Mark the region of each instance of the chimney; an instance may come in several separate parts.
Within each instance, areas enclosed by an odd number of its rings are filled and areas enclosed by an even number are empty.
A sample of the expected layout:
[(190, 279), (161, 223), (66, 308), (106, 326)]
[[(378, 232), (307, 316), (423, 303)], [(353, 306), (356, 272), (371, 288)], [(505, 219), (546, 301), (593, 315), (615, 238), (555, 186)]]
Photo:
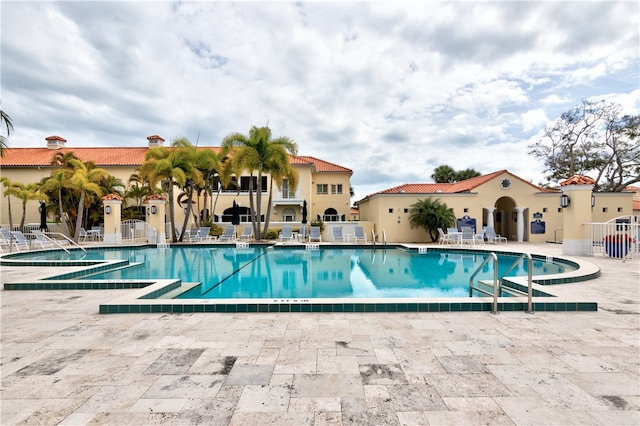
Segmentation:
[(160, 146), (163, 146), (163, 144), (165, 140), (161, 137), (157, 135), (147, 136), (148, 142), (149, 149), (150, 148), (156, 147)]
[(67, 141), (67, 140), (59, 136), (55, 135), (54, 136), (50, 136), (45, 138), (47, 142), (47, 148), (51, 150), (55, 150), (57, 149), (64, 148), (64, 146)]

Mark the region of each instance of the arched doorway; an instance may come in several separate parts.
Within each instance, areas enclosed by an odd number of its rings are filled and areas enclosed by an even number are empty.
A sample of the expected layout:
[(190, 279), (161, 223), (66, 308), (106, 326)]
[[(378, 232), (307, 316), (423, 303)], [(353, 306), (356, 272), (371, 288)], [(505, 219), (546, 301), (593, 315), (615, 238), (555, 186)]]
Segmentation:
[(516, 204), (515, 200), (510, 197), (500, 197), (495, 203), (496, 210), (494, 213), (494, 227), (497, 233), (505, 237), (510, 240), (515, 240), (517, 231), (517, 217), (515, 212)]

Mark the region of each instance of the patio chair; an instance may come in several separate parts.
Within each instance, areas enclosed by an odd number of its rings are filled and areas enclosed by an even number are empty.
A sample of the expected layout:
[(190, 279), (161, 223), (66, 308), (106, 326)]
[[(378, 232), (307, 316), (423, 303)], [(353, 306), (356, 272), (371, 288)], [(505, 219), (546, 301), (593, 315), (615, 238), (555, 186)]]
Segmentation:
[(199, 228), (195, 230), (191, 230), (188, 235), (189, 237), (189, 241), (201, 241), (210, 239), (209, 236), (210, 227), (199, 227)]
[(91, 234), (91, 238), (96, 240), (99, 241), (103, 241), (104, 239), (104, 231), (103, 227), (97, 226), (92, 226), (90, 233)]
[(507, 238), (502, 236), (498, 234), (496, 234), (495, 229), (492, 227), (486, 227), (485, 230), (485, 234), (488, 243), (500, 243), (504, 242), (505, 243), (507, 242)]
[(464, 226), (466, 227), (461, 227), (461, 236), (460, 241), (462, 245), (466, 244), (475, 245), (475, 238), (473, 230), (473, 228)]
[(483, 244), (485, 243), (484, 238), (486, 230), (486, 227), (483, 227), (480, 232), (480, 233), (474, 235), (475, 243), (479, 244)]
[(333, 241), (343, 241), (344, 243), (344, 238), (342, 230), (344, 228), (341, 226), (334, 226), (332, 229), (332, 235)]
[(235, 239), (235, 232), (234, 225), (227, 225), (227, 226), (224, 232), (219, 238), (220, 241), (229, 241), (233, 239)]
[(244, 231), (243, 232), (239, 237), (239, 239), (244, 239), (249, 240), (253, 238), (253, 227), (250, 225), (248, 225), (244, 227)]
[(355, 226), (354, 231), (354, 240), (356, 244), (360, 240), (362, 240), (365, 244), (367, 243), (367, 239), (363, 226)]
[(293, 235), (291, 226), (283, 226), (279, 236), (279, 241), (282, 242), (286, 240), (291, 241), (293, 241)]
[(321, 231), (319, 226), (311, 226), (310, 228), (309, 241), (310, 242), (314, 241), (321, 242)]
[(80, 229), (80, 233), (78, 238), (78, 242), (83, 241), (81, 242), (86, 242), (86, 241), (89, 236), (85, 228), (81, 227)]
[(440, 245), (451, 244), (451, 242), (450, 235), (444, 233), (443, 229), (441, 228), (437, 228), (439, 235), (439, 243)]
[(11, 244), (12, 237), (9, 230), (4, 229), (0, 229), (0, 247), (5, 246), (9, 248)]
[(22, 250), (23, 248), (26, 250), (30, 250), (30, 245), (28, 240), (25, 236), (21, 231), (11, 231), (10, 235), (11, 234), (13, 238), (12, 244), (16, 247), (17, 250)]
[(456, 245), (460, 243), (461, 233), (457, 228), (453, 227), (454, 228), (447, 228), (447, 233), (448, 239), (450, 244)]

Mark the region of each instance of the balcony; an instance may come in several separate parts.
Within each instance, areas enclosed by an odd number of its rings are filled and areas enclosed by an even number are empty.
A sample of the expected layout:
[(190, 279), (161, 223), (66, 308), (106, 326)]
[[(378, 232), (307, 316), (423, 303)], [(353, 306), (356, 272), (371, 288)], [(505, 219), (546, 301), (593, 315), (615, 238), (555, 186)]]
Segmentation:
[(274, 206), (285, 205), (298, 205), (302, 206), (304, 200), (300, 190), (293, 192), (286, 189), (281, 190), (274, 190), (274, 192), (272, 201)]

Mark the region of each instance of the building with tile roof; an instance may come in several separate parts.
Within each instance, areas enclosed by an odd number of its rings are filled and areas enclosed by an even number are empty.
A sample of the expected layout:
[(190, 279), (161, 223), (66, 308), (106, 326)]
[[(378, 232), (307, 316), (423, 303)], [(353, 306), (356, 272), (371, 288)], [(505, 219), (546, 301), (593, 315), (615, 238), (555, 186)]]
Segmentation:
[[(326, 222), (349, 220), (351, 211), (350, 200), (350, 178), (353, 173), (351, 169), (310, 156), (290, 156), (290, 162), (299, 174), (298, 186), (295, 191), (290, 189), (286, 180), (281, 188), (276, 187), (270, 188), (268, 176), (263, 177), (264, 192), (272, 191), (272, 210), (270, 222), (301, 222), (303, 201), (307, 201), (308, 220), (319, 218)], [(143, 163), (146, 154), (150, 148), (164, 145), (164, 139), (156, 134), (148, 137), (146, 146), (134, 147), (70, 147), (65, 139), (57, 135), (46, 138), (46, 145), (41, 148), (21, 148), (15, 147), (5, 150), (5, 156), (0, 159), (0, 170), (3, 176), (15, 182), (34, 183), (50, 175), (54, 167), (50, 163), (56, 153), (72, 153), (84, 162), (92, 161), (126, 184), (139, 165)], [(248, 183), (250, 178), (248, 174), (237, 178), (242, 191), (238, 194), (237, 190), (221, 191), (215, 211), (217, 221), (221, 223), (230, 222), (232, 204), (234, 200), (240, 205), (241, 219), (249, 223)], [(39, 223), (38, 203), (28, 202), (26, 223)], [(3, 201), (0, 211), (0, 224), (6, 225), (8, 212), (4, 196), (4, 188), (0, 188)], [(263, 200), (262, 212), (266, 212), (268, 196), (264, 195)], [(212, 149), (219, 152), (220, 147), (203, 147), (199, 149)], [(175, 223), (180, 223), (184, 216), (177, 215)], [(177, 206), (176, 211), (183, 212), (182, 206)], [(14, 209), (14, 224), (16, 221), (16, 214)]]
[[(559, 204), (560, 192), (541, 188), (515, 175), (507, 170), (500, 170), (495, 172), (454, 183), (413, 183), (400, 185), (368, 195), (358, 202), (360, 220), (374, 223), (378, 235), (384, 229), (388, 242), (427, 242), (431, 239), (423, 229), (411, 229), (409, 222), (409, 213), (411, 205), (426, 198), (436, 198), (453, 209), (459, 226), (470, 225), (478, 231), (484, 226), (493, 226), (497, 233), (511, 240), (539, 242), (552, 241), (563, 241), (563, 211)], [(595, 204), (592, 208), (592, 222), (603, 222), (619, 216), (633, 215), (632, 193), (594, 193)], [(566, 181), (567, 185), (590, 184), (586, 180), (575, 179)]]

